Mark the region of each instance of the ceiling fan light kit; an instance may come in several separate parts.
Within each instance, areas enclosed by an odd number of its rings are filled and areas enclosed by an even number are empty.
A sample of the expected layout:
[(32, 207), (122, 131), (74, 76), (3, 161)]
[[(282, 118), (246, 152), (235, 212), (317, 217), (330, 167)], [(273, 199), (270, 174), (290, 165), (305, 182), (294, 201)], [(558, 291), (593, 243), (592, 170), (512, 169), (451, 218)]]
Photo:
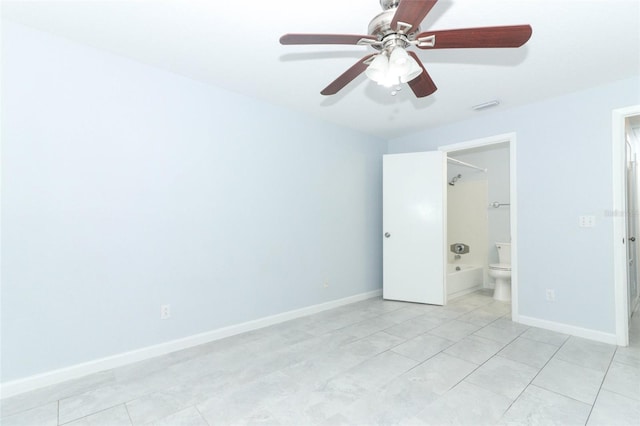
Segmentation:
[(423, 71), (414, 59), (408, 54), (404, 48), (397, 46), (390, 53), (383, 51), (374, 57), (365, 72), (368, 78), (385, 87), (390, 87), (402, 83), (406, 83), (417, 77)]
[(421, 49), (484, 48), (517, 48), (526, 43), (532, 35), (531, 25), (523, 25), (471, 28), (420, 32), (419, 24), (436, 4), (438, 0), (379, 0), (384, 11), (371, 20), (367, 35), (327, 34), (285, 34), (280, 39), (280, 43), (284, 45), (325, 44), (366, 45), (380, 52), (365, 56), (323, 90), (320, 94), (331, 95), (336, 93), (364, 72), (367, 77), (379, 84), (388, 87), (397, 86), (402, 83), (407, 83), (416, 96), (420, 98), (434, 93), (437, 88), (418, 56), (407, 48), (412, 46)]

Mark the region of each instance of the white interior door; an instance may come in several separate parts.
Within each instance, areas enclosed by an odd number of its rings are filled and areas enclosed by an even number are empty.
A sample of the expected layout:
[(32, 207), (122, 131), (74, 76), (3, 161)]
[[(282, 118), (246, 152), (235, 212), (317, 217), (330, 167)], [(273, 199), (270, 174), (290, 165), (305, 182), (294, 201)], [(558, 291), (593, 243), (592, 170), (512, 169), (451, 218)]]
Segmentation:
[(387, 299), (441, 305), (445, 304), (445, 290), (446, 170), (446, 155), (442, 151), (384, 155), (383, 160), (383, 298)]

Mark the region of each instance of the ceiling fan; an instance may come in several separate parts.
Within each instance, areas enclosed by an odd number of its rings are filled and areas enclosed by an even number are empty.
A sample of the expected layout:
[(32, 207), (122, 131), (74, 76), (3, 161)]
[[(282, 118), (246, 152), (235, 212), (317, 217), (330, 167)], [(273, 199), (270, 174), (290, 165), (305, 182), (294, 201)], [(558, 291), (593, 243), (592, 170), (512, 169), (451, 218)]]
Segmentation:
[(531, 25), (501, 26), (430, 31), (420, 32), (419, 25), (438, 0), (380, 0), (383, 12), (372, 19), (369, 25), (367, 35), (335, 34), (285, 34), (279, 39), (282, 45), (313, 45), (318, 44), (369, 45), (380, 52), (366, 55), (320, 92), (324, 95), (334, 95), (363, 72), (371, 79), (387, 87), (397, 86), (401, 83), (407, 83), (418, 98), (425, 97), (435, 92), (437, 88), (416, 53), (405, 49), (412, 46), (422, 49), (482, 48), (517, 48), (526, 43), (532, 35)]

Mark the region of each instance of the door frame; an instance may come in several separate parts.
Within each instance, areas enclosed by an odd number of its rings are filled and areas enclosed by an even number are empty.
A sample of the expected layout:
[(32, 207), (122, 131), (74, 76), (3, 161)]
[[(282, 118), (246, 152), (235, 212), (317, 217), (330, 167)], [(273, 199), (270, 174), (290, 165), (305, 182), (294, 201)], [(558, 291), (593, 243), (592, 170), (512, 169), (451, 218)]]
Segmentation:
[(626, 148), (625, 137), (626, 131), (625, 127), (626, 119), (631, 116), (640, 115), (640, 104), (628, 107), (612, 110), (612, 140), (613, 174), (613, 208), (611, 213), (613, 221), (613, 243), (615, 310), (616, 330), (616, 343), (620, 346), (628, 346), (629, 342), (628, 315), (628, 294), (627, 251), (626, 239), (627, 235), (626, 206), (627, 193), (626, 180)]
[[(441, 151), (447, 153), (474, 148), (492, 145), (509, 143), (510, 189), (510, 221), (511, 243), (512, 250), (511, 255), (511, 288), (512, 296), (511, 301), (512, 321), (518, 322), (518, 263), (517, 212), (517, 171), (516, 132), (502, 134), (443, 146), (437, 148)], [(447, 204), (444, 205), (446, 210)]]

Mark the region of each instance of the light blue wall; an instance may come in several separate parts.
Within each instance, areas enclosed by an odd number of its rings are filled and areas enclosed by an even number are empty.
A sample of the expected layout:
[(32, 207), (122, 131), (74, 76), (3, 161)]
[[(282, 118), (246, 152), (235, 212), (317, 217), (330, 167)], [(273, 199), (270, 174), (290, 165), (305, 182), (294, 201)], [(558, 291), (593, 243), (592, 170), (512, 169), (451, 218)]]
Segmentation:
[[(2, 381), (7, 381), (282, 312), (381, 288), (381, 156), (386, 150), (386, 142), (128, 60), (6, 22), (3, 26), (2, 166)], [(171, 304), (172, 318), (166, 322), (159, 319), (160, 304)]]
[[(381, 158), (388, 146), (383, 141), (128, 60), (5, 22), (3, 26), (2, 87), (2, 381), (7, 381), (261, 317), (377, 289), (381, 287)], [(515, 131), (518, 139), (520, 314), (605, 332), (614, 333), (611, 219), (603, 215), (612, 205), (611, 109), (640, 103), (639, 77), (510, 110), (481, 113), (478, 118), (388, 141), (389, 152), (410, 152)], [(577, 228), (578, 215), (596, 214), (597, 226), (591, 230)], [(159, 321), (159, 305), (171, 303), (173, 318)], [(556, 289), (556, 303), (544, 301), (546, 287)]]
[[(521, 107), (500, 111), (478, 113), (478, 118), (432, 129), (389, 141), (389, 153), (431, 150), (444, 145), (512, 132), (517, 133), (517, 150), (519, 314), (536, 318), (615, 334), (613, 270), (613, 238), (612, 219), (604, 213), (612, 208), (613, 196), (611, 118), (612, 110), (640, 103), (640, 78), (633, 78)], [(596, 215), (596, 228), (578, 228), (578, 215)], [(557, 302), (551, 304), (545, 300), (545, 289), (555, 289)]]

